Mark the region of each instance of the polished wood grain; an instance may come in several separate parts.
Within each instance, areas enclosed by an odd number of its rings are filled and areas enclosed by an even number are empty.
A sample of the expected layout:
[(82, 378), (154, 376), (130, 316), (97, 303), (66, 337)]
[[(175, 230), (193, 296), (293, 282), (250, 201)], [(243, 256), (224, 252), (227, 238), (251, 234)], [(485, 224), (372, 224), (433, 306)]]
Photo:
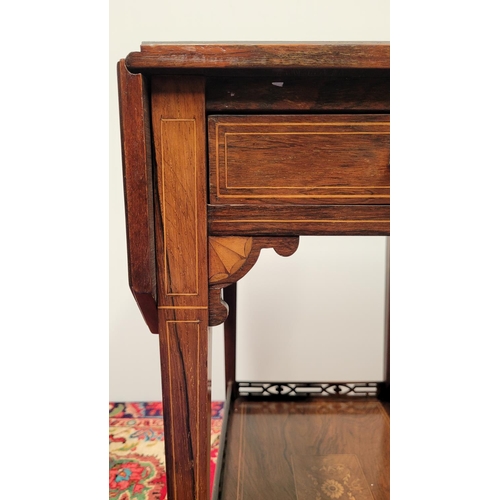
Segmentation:
[(156, 227), (160, 322), (160, 350), (162, 369), (162, 385), (164, 412), (167, 483), (170, 500), (207, 499), (209, 492), (210, 403), (208, 371), (209, 362), (207, 233), (205, 117), (204, 98), (204, 78), (154, 77), (151, 82), (152, 123), (157, 169)]
[(390, 108), (390, 85), (389, 70), (372, 74), (375, 70), (360, 75), (352, 72), (335, 77), (325, 78), (284, 77), (276, 79), (269, 76), (265, 78), (210, 78), (207, 82), (206, 108), (208, 113), (223, 113), (232, 112), (247, 113), (258, 112), (289, 113), (322, 111), (351, 112), (388, 112)]
[(299, 237), (288, 237), (284, 238), (276, 237), (225, 237), (209, 236), (209, 284), (213, 286), (218, 286), (222, 285), (227, 286), (236, 282), (248, 273), (248, 272), (255, 264), (263, 248), (273, 248), (280, 255), (286, 257), (291, 256), (297, 250), (299, 243)]
[(390, 51), (388, 42), (359, 42), (285, 43), (182, 43), (149, 42), (141, 44), (141, 51), (130, 53), (126, 60), (127, 66), (134, 71), (158, 70), (166, 68), (180, 69), (185, 68), (201, 69), (212, 68), (222, 69), (227, 68), (261, 69), (272, 68), (300, 68), (304, 69), (327, 68), (390, 68)]
[(226, 321), (228, 317), (229, 311), (229, 306), (224, 300), (222, 296), (222, 287), (211, 287), (209, 291), (209, 326), (212, 327), (220, 325)]
[(239, 115), (210, 115), (208, 122), (210, 179), (210, 203), (244, 203), (259, 204), (266, 203), (351, 204), (355, 203), (389, 204), (389, 115), (367, 115)]
[(210, 394), (208, 388), (208, 331), (206, 322), (190, 311), (183, 311), (176, 314), (177, 318), (172, 321), (165, 310), (160, 310), (160, 354), (162, 375), (167, 481), (169, 499), (182, 500), (192, 500), (198, 498), (208, 498), (209, 490), (210, 404)]
[(260, 204), (262, 205), (209, 205), (208, 209), (210, 234), (219, 236), (240, 235), (252, 236), (257, 235), (277, 235), (281, 236), (302, 235), (390, 235), (390, 205), (298, 205)]
[(222, 299), (221, 289), (233, 284), (246, 275), (255, 264), (263, 248), (273, 248), (281, 256), (290, 256), (297, 250), (299, 242), (299, 236), (285, 237), (237, 237), (231, 236), (223, 237), (209, 236), (209, 282), (210, 286), (209, 303), (210, 317), (209, 322), (210, 326), (217, 326), (226, 320), (228, 313), (228, 304)]
[(118, 64), (118, 82), (124, 188), (128, 261), (128, 271), (129, 285), (145, 321), (152, 333), (158, 333), (157, 289), (156, 278), (153, 192), (149, 107), (149, 97), (143, 75), (131, 74), (127, 69), (123, 59)]
[(222, 500), (329, 500), (333, 498), (349, 499), (348, 493), (362, 500), (389, 500), (389, 418), (378, 401), (356, 400), (335, 401), (319, 397), (301, 401), (284, 401), (237, 399), (234, 403), (229, 423), (223, 474)]
[(207, 241), (206, 226), (207, 213), (205, 184), (206, 180), (206, 158), (204, 106), (204, 79), (195, 77), (178, 78), (174, 77), (157, 77), (152, 80), (152, 114), (157, 170), (157, 183), (159, 210), (157, 221), (157, 248), (159, 263), (158, 279), (161, 285), (162, 292), (159, 297), (159, 307), (185, 307), (206, 305), (208, 290), (203, 285), (207, 279), (206, 250)]

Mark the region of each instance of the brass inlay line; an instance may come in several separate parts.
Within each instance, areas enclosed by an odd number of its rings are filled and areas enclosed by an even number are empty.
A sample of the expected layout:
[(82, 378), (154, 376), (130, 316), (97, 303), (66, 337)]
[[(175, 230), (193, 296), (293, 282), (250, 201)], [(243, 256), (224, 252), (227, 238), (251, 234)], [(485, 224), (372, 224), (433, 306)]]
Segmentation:
[[(376, 186), (355, 186), (351, 185), (347, 186), (227, 186), (226, 184), (225, 189), (229, 190), (232, 189), (239, 189), (243, 190), (250, 189), (291, 189), (312, 190), (337, 189), (390, 189), (390, 186), (386, 185)], [(329, 194), (324, 196), (330, 196)], [(344, 196), (349, 196), (347, 195), (341, 195)]]
[[(162, 205), (164, 210), (165, 208), (166, 187), (165, 180), (165, 158), (163, 145), (164, 143), (163, 122), (192, 122), (194, 125), (193, 129), (194, 131), (194, 145), (193, 149), (194, 155), (194, 192), (197, 193), (197, 171), (198, 167), (197, 162), (196, 138), (197, 140), (196, 119), (179, 119), (161, 118), (161, 144), (162, 166)], [(198, 229), (198, 198), (195, 194), (194, 198), (195, 230), (195, 247), (196, 251), (195, 262), (196, 270), (198, 271), (199, 266)], [(165, 295), (169, 297), (172, 296), (195, 296), (199, 295), (199, 277), (197, 271), (195, 274), (195, 292), (175, 293), (166, 292)], [(164, 227), (164, 257), (165, 283), (168, 284), (167, 267), (167, 247), (166, 243), (167, 239), (167, 225), (165, 222)]]
[[(200, 323), (200, 320), (166, 320), (166, 323)], [(198, 328), (199, 330), (199, 327)]]
[(248, 135), (390, 135), (390, 132), (378, 131), (373, 132), (367, 131), (357, 131), (335, 132), (306, 131), (292, 132), (269, 132), (264, 131), (260, 132), (225, 132), (223, 136)]
[(216, 187), (217, 197), (220, 197), (220, 190), (219, 169), (219, 125), (217, 122), (216, 126), (216, 130), (215, 134), (216, 144), (215, 148), (216, 150), (216, 160), (215, 164), (216, 170)]
[[(195, 371), (197, 375), (196, 402), (196, 430), (195, 428), (197, 444), (196, 445), (197, 463), (198, 465), (195, 471), (195, 491), (199, 491), (200, 484), (199, 483), (200, 468), (201, 464), (200, 457), (200, 440), (199, 436), (200, 432), (199, 418), (200, 412), (200, 379), (199, 375), (200, 359), (200, 320), (166, 320), (166, 331), (169, 332), (169, 336), (167, 340), (167, 345), (169, 372), (170, 404), (170, 415), (173, 416), (172, 380), (172, 376), (170, 368), (172, 366), (170, 350), (170, 337), (171, 333), (168, 327), (168, 323), (193, 323), (197, 324), (197, 336), (198, 340), (197, 347), (197, 360), (198, 366)], [(173, 418), (170, 418), (171, 423), (172, 453), (174, 473), (174, 477), (176, 477), (175, 468), (176, 470), (175, 463), (174, 431)], [(186, 405), (189, 406), (188, 388), (186, 386)], [(176, 491), (176, 484), (174, 481), (174, 498)]]
[(215, 223), (224, 223), (222, 224), (231, 223), (333, 223), (373, 223), (390, 222), (390, 219), (364, 220), (346, 220), (342, 219), (338, 220), (332, 219), (297, 219), (275, 220), (267, 219), (269, 220), (261, 219), (238, 219), (230, 220), (220, 219), (212, 222)]
[[(306, 198), (304, 199), (313, 198), (388, 198), (391, 196), (388, 194), (382, 194), (378, 195), (364, 194), (363, 195), (359, 194), (355, 195), (343, 194), (319, 195), (261, 195), (257, 194), (253, 195), (248, 194), (230, 195), (222, 194), (224, 195), (219, 195), (219, 198)], [(379, 189), (391, 189), (387, 186), (383, 186)], [(240, 189), (238, 188), (227, 188), (230, 189)], [(271, 189), (269, 188), (258, 188), (261, 189)], [(275, 189), (283, 189), (281, 188), (272, 188)], [(362, 189), (360, 188), (351, 188), (354, 189)], [(246, 189), (253, 189), (251, 188), (243, 188)]]
[(364, 126), (373, 126), (371, 125), (380, 126), (390, 126), (390, 121), (374, 122), (321, 122), (315, 123), (308, 121), (310, 122), (275, 122), (277, 123), (261, 122), (257, 123), (255, 122), (251, 123), (245, 122), (220, 122), (216, 125), (237, 127), (244, 126), (260, 126), (267, 127), (290, 126), (343, 126), (347, 127)]
[(206, 306), (159, 306), (156, 308), (161, 309), (184, 309), (189, 310), (187, 309), (200, 310), (205, 310), (209, 308)]

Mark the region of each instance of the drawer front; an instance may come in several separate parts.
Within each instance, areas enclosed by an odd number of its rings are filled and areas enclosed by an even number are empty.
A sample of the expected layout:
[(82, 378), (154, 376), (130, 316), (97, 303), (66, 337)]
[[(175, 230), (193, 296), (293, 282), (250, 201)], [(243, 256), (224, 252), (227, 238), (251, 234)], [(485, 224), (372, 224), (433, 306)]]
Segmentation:
[(360, 115), (301, 115), (239, 116), (217, 115), (208, 117), (209, 138), (210, 200), (212, 204), (266, 203), (371, 204), (389, 204), (389, 114)]

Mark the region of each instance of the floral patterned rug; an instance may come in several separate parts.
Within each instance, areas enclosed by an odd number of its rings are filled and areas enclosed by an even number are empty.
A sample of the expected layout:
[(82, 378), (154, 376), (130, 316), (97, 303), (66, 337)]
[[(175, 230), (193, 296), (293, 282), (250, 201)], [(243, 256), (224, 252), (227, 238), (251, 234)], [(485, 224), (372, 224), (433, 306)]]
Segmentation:
[[(163, 500), (167, 498), (164, 454), (164, 440), (161, 402), (148, 402), (126, 403), (115, 402), (109, 404), (109, 498), (119, 500)], [(212, 490), (222, 422), (223, 402), (212, 402), (210, 483)]]

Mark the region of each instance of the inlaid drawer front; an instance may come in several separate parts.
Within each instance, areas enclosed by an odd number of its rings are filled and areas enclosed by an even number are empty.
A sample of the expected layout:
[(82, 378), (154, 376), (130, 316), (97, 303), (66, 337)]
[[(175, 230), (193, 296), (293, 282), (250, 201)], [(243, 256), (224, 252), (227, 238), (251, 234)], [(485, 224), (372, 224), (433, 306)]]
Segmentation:
[(208, 120), (209, 130), (210, 202), (214, 204), (251, 203), (389, 204), (389, 114), (360, 115), (330, 115), (210, 116)]

